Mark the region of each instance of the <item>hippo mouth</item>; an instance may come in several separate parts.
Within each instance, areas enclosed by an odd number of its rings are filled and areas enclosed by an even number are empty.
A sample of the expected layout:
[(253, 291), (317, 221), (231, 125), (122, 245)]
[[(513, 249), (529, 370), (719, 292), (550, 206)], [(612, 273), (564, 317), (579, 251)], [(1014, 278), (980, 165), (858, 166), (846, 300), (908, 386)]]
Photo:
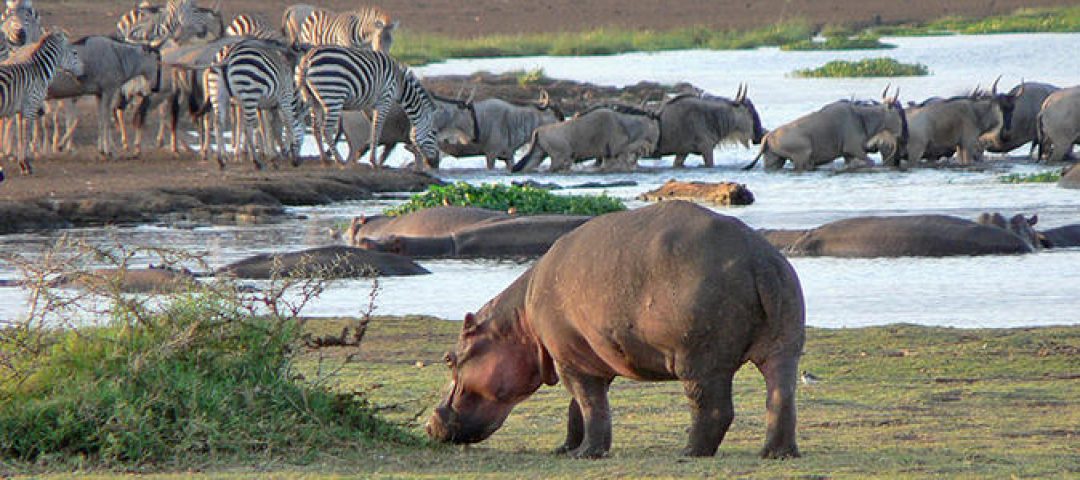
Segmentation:
[(461, 420), (461, 416), (454, 413), (449, 407), (439, 406), (432, 418), (425, 426), (425, 431), (431, 439), (444, 443), (461, 444), (471, 444), (478, 443), (488, 438), (501, 426), (502, 421), (491, 425), (484, 425), (478, 422), (465, 422)]

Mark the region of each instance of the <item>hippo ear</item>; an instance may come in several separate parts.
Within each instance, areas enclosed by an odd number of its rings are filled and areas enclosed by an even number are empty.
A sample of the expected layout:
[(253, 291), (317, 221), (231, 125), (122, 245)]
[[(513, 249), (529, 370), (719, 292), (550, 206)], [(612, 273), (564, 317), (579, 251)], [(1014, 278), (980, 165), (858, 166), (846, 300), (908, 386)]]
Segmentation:
[(1035, 226), (1038, 222), (1038, 215), (1036, 214), (1027, 219), (1028, 224), (1031, 226)]
[(353, 221), (353, 225), (354, 224), (364, 225), (371, 221), (370, 220), (366, 215), (361, 214), (360, 216), (356, 217), (354, 217)]
[(475, 329), (477, 324), (475, 314), (470, 312), (464, 316), (462, 331), (464, 332), (468, 332)]
[(390, 246), (390, 252), (401, 255), (405, 255), (406, 249), (404, 242), (402, 238), (398, 236), (393, 236)]
[(560, 379), (556, 371), (554, 361), (545, 347), (542, 344), (538, 346), (539, 352), (539, 361), (541, 380), (543, 384), (551, 386), (556, 385)]

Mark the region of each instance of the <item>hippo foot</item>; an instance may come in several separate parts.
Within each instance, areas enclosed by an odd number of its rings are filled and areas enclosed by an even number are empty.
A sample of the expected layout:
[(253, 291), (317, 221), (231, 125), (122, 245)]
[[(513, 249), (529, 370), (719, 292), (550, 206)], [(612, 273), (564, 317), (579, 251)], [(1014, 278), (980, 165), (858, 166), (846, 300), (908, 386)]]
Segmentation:
[(762, 459), (776, 459), (797, 458), (801, 456), (796, 446), (792, 445), (791, 446), (773, 447), (764, 447), (759, 454)]
[(606, 457), (608, 452), (605, 449), (598, 447), (584, 445), (570, 452), (569, 453), (569, 457), (577, 459), (598, 459)]
[(563, 444), (555, 448), (552, 452), (555, 455), (567, 455), (574, 450), (577, 446), (571, 446), (567, 444)]
[(694, 446), (690, 445), (683, 448), (681, 452), (680, 452), (682, 456), (691, 457), (711, 457), (715, 455), (717, 448), (709, 448), (701, 446)]

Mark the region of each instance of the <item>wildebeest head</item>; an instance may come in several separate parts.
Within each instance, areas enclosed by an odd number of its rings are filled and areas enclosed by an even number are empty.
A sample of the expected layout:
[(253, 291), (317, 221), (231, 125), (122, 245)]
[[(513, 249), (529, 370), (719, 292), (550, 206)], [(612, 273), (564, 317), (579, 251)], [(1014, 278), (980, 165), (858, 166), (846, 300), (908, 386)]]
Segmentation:
[(1022, 80), (1019, 87), (1008, 93), (997, 93), (997, 86), (1000, 76), (994, 82), (991, 89), (990, 95), (1000, 111), (1001, 118), (997, 136), (1002, 142), (1008, 142), (1010, 132), (1012, 128), (1013, 113), (1016, 107), (1018, 98), (1023, 95), (1024, 89), (1024, 83)]
[[(518, 323), (519, 310), (497, 312), (500, 308), (492, 307), (496, 300), (486, 306), (476, 315), (470, 314), (466, 316), (455, 352), (448, 353), (445, 358), (451, 377), (446, 396), (436, 408), (426, 427), (428, 435), (435, 440), (459, 444), (481, 442), (500, 428), (514, 406), (532, 394), (543, 384), (554, 385), (558, 380), (551, 357), (538, 342), (507, 332), (507, 325)], [(500, 315), (510, 315), (516, 318), (495, 318)]]
[(456, 100), (432, 95), (436, 108), (434, 120), (434, 127), (438, 133), (439, 144), (457, 144), (476, 143), (480, 141), (479, 124), (474, 104), (472, 102)]
[(737, 107), (745, 108), (747, 113), (752, 120), (752, 129), (751, 140), (753, 144), (757, 145), (761, 144), (763, 137), (767, 133), (762, 124), (760, 116), (753, 103), (747, 96), (748, 85), (742, 84), (736, 95), (734, 102)]
[(888, 96), (888, 85), (882, 95), (882, 106), (884, 109), (884, 118), (883, 125), (881, 130), (887, 131), (895, 138), (896, 144), (892, 151), (891, 158), (885, 159), (886, 163), (895, 165), (899, 163), (901, 157), (905, 155), (909, 136), (909, 131), (906, 113), (902, 103), (899, 98), (899, 87), (894, 93), (892, 97)]

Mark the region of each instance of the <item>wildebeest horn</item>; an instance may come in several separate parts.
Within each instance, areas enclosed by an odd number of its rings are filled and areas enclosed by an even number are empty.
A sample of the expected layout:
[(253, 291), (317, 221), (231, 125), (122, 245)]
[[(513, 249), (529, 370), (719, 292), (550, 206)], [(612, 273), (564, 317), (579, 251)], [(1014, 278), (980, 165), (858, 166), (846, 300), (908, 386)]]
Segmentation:
[(735, 103), (742, 103), (745, 97), (745, 84), (740, 82), (735, 99)]
[(1020, 84), (1020, 87), (1018, 91), (1013, 95), (1014, 98), (1022, 95), (1026, 87), (1025, 85), (1025, 81), (1022, 77)]
[(891, 87), (891, 83), (890, 83), (888, 84), (887, 84), (882, 94), (882, 99), (884, 100), (888, 98), (888, 92)]
[(1000, 74), (995, 80), (992, 85), (991, 90), (991, 95), (996, 95), (997, 93), (997, 86), (1001, 78)]

